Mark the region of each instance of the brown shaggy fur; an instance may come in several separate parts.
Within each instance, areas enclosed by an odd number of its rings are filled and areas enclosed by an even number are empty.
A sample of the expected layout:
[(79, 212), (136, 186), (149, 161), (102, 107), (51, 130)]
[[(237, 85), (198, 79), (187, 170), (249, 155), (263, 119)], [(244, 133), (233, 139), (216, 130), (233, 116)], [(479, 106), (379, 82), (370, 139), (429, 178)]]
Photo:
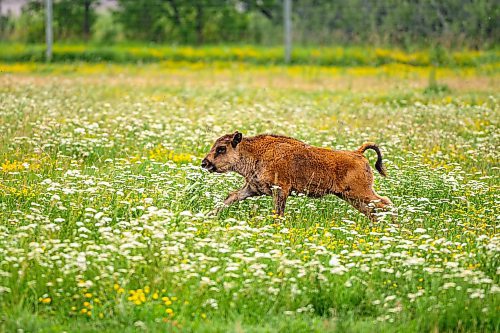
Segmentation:
[(267, 134), (243, 138), (241, 133), (236, 132), (218, 138), (202, 163), (202, 167), (212, 172), (218, 172), (222, 173), (232, 171), (240, 174), (245, 178), (246, 182), (243, 188), (230, 194), (224, 202), (225, 206), (252, 196), (269, 195), (273, 196), (276, 213), (283, 216), (287, 198), (292, 191), (305, 194), (311, 197), (319, 197), (329, 194), (333, 194), (345, 200), (371, 219), (375, 221), (374, 208), (385, 208), (392, 203), (388, 198), (380, 196), (373, 190), (373, 175), (367, 159), (362, 155), (366, 149), (374, 149), (378, 156), (376, 167), (380, 174), (385, 176), (380, 149), (373, 143), (365, 143), (355, 151), (341, 151), (311, 146), (298, 140), (289, 137)]

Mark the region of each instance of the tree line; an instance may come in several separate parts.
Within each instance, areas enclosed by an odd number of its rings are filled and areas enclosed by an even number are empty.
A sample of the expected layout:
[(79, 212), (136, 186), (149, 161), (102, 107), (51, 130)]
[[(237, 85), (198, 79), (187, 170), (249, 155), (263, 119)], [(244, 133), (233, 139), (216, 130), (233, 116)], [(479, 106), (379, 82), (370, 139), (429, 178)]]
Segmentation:
[[(282, 43), (283, 0), (117, 0), (113, 7), (105, 11), (99, 10), (100, 0), (54, 0), (53, 13), (54, 36), (57, 41), (90, 41), (106, 43), (133, 41), (192, 45), (226, 43), (273, 45)], [(492, 0), (293, 0), (293, 34), (295, 42), (304, 45), (326, 45), (369, 44), (410, 48), (416, 45), (438, 45), (449, 47), (491, 48), (495, 46), (499, 38), (500, 7), (498, 1)], [(18, 17), (0, 16), (0, 37), (4, 40), (27, 42), (44, 42), (44, 0), (29, 0)]]

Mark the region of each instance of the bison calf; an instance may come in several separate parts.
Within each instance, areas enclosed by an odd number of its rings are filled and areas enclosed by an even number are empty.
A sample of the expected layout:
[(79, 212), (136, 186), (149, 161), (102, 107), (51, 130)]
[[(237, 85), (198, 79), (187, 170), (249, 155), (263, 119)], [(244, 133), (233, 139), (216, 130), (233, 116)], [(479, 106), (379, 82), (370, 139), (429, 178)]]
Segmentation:
[(265, 195), (273, 195), (276, 214), (283, 215), (287, 198), (293, 190), (311, 197), (320, 197), (327, 194), (333, 194), (345, 200), (372, 220), (375, 220), (374, 208), (384, 208), (392, 203), (389, 199), (378, 195), (373, 189), (373, 175), (367, 159), (362, 155), (366, 149), (374, 149), (378, 156), (375, 167), (381, 175), (385, 176), (380, 149), (373, 143), (365, 143), (355, 151), (339, 151), (311, 146), (293, 138), (283, 136), (267, 134), (250, 137), (243, 137), (241, 133), (237, 132), (225, 135), (217, 139), (210, 151), (202, 162), (202, 167), (211, 172), (225, 173), (231, 171), (239, 173), (245, 178), (246, 182), (243, 188), (230, 194), (224, 202), (225, 206), (252, 196)]

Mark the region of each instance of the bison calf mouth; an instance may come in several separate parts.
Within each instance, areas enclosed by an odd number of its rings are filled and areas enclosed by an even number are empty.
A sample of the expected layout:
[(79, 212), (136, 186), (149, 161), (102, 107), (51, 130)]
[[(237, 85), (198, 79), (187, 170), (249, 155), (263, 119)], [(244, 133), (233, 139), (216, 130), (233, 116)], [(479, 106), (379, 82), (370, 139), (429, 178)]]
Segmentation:
[(201, 166), (204, 170), (205, 169), (210, 172), (214, 172), (216, 171), (216, 167), (206, 159), (204, 159), (201, 164)]

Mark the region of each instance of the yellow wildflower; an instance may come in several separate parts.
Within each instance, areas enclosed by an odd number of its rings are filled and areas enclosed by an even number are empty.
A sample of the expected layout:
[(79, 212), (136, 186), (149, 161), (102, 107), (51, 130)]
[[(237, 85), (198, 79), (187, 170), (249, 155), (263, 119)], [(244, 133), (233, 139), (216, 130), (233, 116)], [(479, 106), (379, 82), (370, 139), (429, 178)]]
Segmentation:
[(50, 304), (52, 300), (50, 297), (45, 297), (47, 298), (42, 298), (41, 301), (43, 304)]

